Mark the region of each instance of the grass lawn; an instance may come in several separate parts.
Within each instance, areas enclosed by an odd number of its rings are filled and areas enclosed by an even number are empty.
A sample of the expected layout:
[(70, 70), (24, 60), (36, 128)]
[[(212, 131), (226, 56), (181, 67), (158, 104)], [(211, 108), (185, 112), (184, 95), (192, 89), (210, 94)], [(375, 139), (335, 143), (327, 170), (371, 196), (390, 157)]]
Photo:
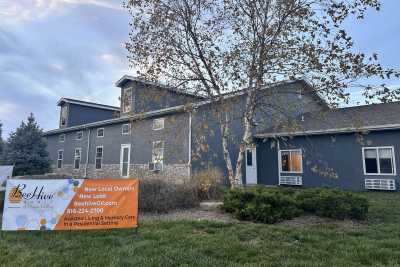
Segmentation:
[(349, 223), (337, 224), (292, 226), (243, 223), (223, 224), (225, 223), (184, 221), (168, 222), (143, 221), (138, 236), (131, 230), (94, 231), (78, 232), (8, 232), (2, 234), (0, 242), (0, 266), (69, 266), (73, 265), (118, 266), (130, 265), (141, 266), (227, 266), (258, 265), (273, 266), (400, 266), (400, 193), (362, 193), (370, 199), (372, 205), (368, 220), (360, 224), (353, 225)]

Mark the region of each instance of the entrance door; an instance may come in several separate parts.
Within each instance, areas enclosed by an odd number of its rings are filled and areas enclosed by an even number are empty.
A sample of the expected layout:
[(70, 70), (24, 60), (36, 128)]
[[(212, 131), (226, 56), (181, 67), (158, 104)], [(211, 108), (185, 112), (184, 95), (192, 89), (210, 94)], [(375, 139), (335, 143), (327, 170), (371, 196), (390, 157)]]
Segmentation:
[(246, 151), (246, 184), (257, 184), (257, 174), (256, 155), (256, 147), (251, 147), (253, 148), (247, 148)]
[(123, 144), (122, 146), (121, 144), (120, 162), (120, 168), (121, 176), (124, 177), (129, 177), (129, 173), (130, 157), (130, 153), (131, 145), (129, 144)]

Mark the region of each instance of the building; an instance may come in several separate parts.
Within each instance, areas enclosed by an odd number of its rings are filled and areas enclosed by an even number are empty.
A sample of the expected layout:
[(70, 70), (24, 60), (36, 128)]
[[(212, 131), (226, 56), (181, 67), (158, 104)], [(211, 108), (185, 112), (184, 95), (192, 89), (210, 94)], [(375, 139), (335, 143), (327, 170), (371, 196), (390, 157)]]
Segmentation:
[[(198, 172), (217, 167), (224, 173), (225, 169), (218, 119), (221, 113), (217, 104), (192, 94), (129, 76), (123, 76), (115, 85), (121, 89), (121, 106), (115, 107), (64, 98), (57, 103), (60, 107), (60, 128), (45, 133), (54, 173), (83, 177), (99, 178), (112, 177), (138, 177), (144, 179), (156, 177), (175, 182), (182, 182), (192, 177)], [(397, 181), (395, 156), (400, 141), (395, 138), (400, 121), (396, 116), (400, 110), (400, 104), (395, 103), (331, 110), (321, 97), (303, 79), (272, 84), (259, 92), (260, 105), (256, 113), (254, 145), (248, 148), (243, 169), (243, 182), (248, 184), (323, 186), (335, 186), (354, 190), (373, 189), (395, 189)], [(243, 130), (241, 121), (245, 102), (245, 91), (225, 95), (225, 109), (230, 121), (229, 148), (232, 158), (236, 159)]]

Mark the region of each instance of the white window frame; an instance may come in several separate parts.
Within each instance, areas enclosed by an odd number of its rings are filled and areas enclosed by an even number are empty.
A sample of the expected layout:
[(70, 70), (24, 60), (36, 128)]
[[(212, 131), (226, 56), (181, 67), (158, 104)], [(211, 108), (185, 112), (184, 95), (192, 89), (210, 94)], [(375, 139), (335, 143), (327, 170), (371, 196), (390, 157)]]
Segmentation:
[[(123, 144), (121, 145), (120, 156), (120, 173), (121, 177), (128, 178), (130, 174), (130, 170), (131, 152), (131, 144)], [(125, 176), (123, 176), (123, 148), (129, 148), (128, 158), (128, 162), (127, 175)]]
[[(73, 169), (76, 170), (80, 170), (81, 166), (82, 152), (82, 148), (78, 147), (80, 148), (75, 148), (74, 151), (74, 158)], [(74, 168), (76, 167), (75, 162), (78, 158), (79, 159), (79, 168)], [(76, 150), (77, 152), (78, 149), (80, 151), (79, 154), (81, 156), (77, 157), (77, 155)]]
[[(396, 164), (395, 153), (394, 146), (379, 146), (377, 147), (362, 147), (362, 155), (363, 167), (364, 175), (369, 176), (395, 176), (397, 175)], [(379, 150), (380, 149), (391, 149), (392, 151), (392, 167), (393, 173), (381, 173), (380, 169)], [(365, 157), (365, 150), (369, 150), (367, 149), (375, 149), (377, 154), (377, 163), (378, 173), (368, 173), (366, 172)]]
[[(60, 134), (59, 137), (59, 141), (60, 143), (64, 143), (66, 139), (66, 134)], [(60, 137), (64, 136), (63, 137), (63, 138)]]
[[(131, 133), (131, 127), (132, 129), (131, 123), (127, 123), (129, 124), (123, 124), (121, 128), (121, 134), (124, 135), (130, 135)], [(124, 130), (124, 126), (128, 126), (129, 127), (129, 131), (126, 133), (124, 133), (123, 128)]]
[[(105, 134), (105, 128), (98, 128), (96, 132), (97, 138), (104, 138)], [(103, 135), (101, 136), (99, 136), (99, 131), (102, 130), (103, 131)]]
[[(61, 149), (57, 151), (57, 169), (62, 169), (63, 167), (64, 151), (65, 150)], [(61, 161), (61, 167), (59, 167), (59, 162)], [(60, 152), (62, 152), (61, 155), (61, 160), (60, 158)]]
[[(280, 173), (289, 174), (287, 173), (296, 174), (302, 174), (303, 172), (303, 156), (302, 149), (282, 149), (284, 150), (279, 150), (278, 155), (278, 159), (279, 169)], [(283, 171), (282, 168), (282, 152), (289, 152), (289, 157), (291, 157), (291, 152), (300, 152), (301, 158), (301, 166), (300, 164), (301, 170), (299, 171)]]
[[(79, 131), (77, 132), (76, 133), (76, 140), (80, 141), (81, 140), (83, 139), (83, 131)], [(81, 138), (78, 138), (78, 134), (81, 133)]]
[[(104, 149), (104, 147), (102, 146), (96, 146), (95, 153), (95, 170), (101, 170), (103, 166)], [(97, 154), (97, 149), (100, 148), (102, 149), (102, 154), (101, 158), (98, 157)], [(100, 168), (97, 168), (97, 161), (99, 158), (101, 161)]]
[[(158, 118), (153, 120), (152, 129), (155, 130), (155, 131), (164, 129), (165, 125), (165, 118)], [(160, 124), (161, 126), (157, 128), (156, 126), (158, 122), (162, 122)]]
[[(161, 140), (156, 140), (158, 141), (153, 141), (152, 148), (152, 152), (151, 150), (152, 156), (151, 154), (152, 159), (152, 163), (160, 163), (161, 165), (161, 170), (163, 170), (164, 157), (165, 147), (165, 142)], [(155, 146), (156, 143), (160, 143), (161, 141), (162, 145), (162, 148), (156, 148), (162, 151), (162, 160), (155, 160), (154, 154)]]
[[(133, 100), (133, 89), (131, 88), (127, 88), (123, 90), (121, 102), (122, 110), (123, 113), (127, 113), (132, 111), (133, 103), (132, 98)], [(129, 101), (129, 109), (125, 104), (124, 99), (125, 101), (125, 95), (127, 91), (128, 91), (132, 92), (130, 93), (131, 95)]]

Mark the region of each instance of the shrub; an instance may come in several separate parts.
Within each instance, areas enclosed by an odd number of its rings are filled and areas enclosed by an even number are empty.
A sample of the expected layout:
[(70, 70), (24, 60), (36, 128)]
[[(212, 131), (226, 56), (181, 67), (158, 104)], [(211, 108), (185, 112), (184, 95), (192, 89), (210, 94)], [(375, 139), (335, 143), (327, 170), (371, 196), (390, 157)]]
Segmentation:
[(305, 211), (310, 213), (314, 213), (319, 216), (340, 219), (354, 219), (361, 220), (365, 219), (369, 208), (369, 203), (367, 199), (354, 193), (337, 189), (307, 189), (303, 190), (300, 190), (296, 198), (299, 204), (299, 207)]
[(254, 222), (273, 223), (284, 220), (291, 219), (306, 212), (319, 216), (340, 219), (356, 219), (360, 220), (365, 219), (368, 212), (369, 204), (367, 199), (354, 193), (336, 189), (306, 189), (296, 190), (288, 188), (277, 188), (255, 187), (256, 188), (235, 189), (228, 191), (224, 197), (223, 209), (228, 212), (233, 213), (238, 219), (254, 221)]
[(224, 188), (223, 184), (224, 178), (222, 173), (219, 169), (215, 168), (209, 168), (199, 172), (194, 176), (194, 180), (197, 185), (199, 199), (204, 200), (218, 200), (223, 198), (224, 192)]
[(197, 194), (195, 186), (191, 183), (179, 184), (175, 184), (167, 182), (163, 180), (155, 179), (140, 179), (139, 204), (139, 210), (142, 212), (147, 212), (164, 213), (172, 210), (181, 209), (185, 209), (195, 207), (198, 205), (198, 201)]
[(228, 212), (233, 213), (238, 219), (266, 223), (273, 223), (284, 220), (293, 218), (302, 214), (302, 210), (298, 208), (294, 198), (287, 194), (288, 191), (268, 190), (261, 187), (254, 187), (256, 188), (238, 189), (230, 190), (224, 197), (223, 209)]

